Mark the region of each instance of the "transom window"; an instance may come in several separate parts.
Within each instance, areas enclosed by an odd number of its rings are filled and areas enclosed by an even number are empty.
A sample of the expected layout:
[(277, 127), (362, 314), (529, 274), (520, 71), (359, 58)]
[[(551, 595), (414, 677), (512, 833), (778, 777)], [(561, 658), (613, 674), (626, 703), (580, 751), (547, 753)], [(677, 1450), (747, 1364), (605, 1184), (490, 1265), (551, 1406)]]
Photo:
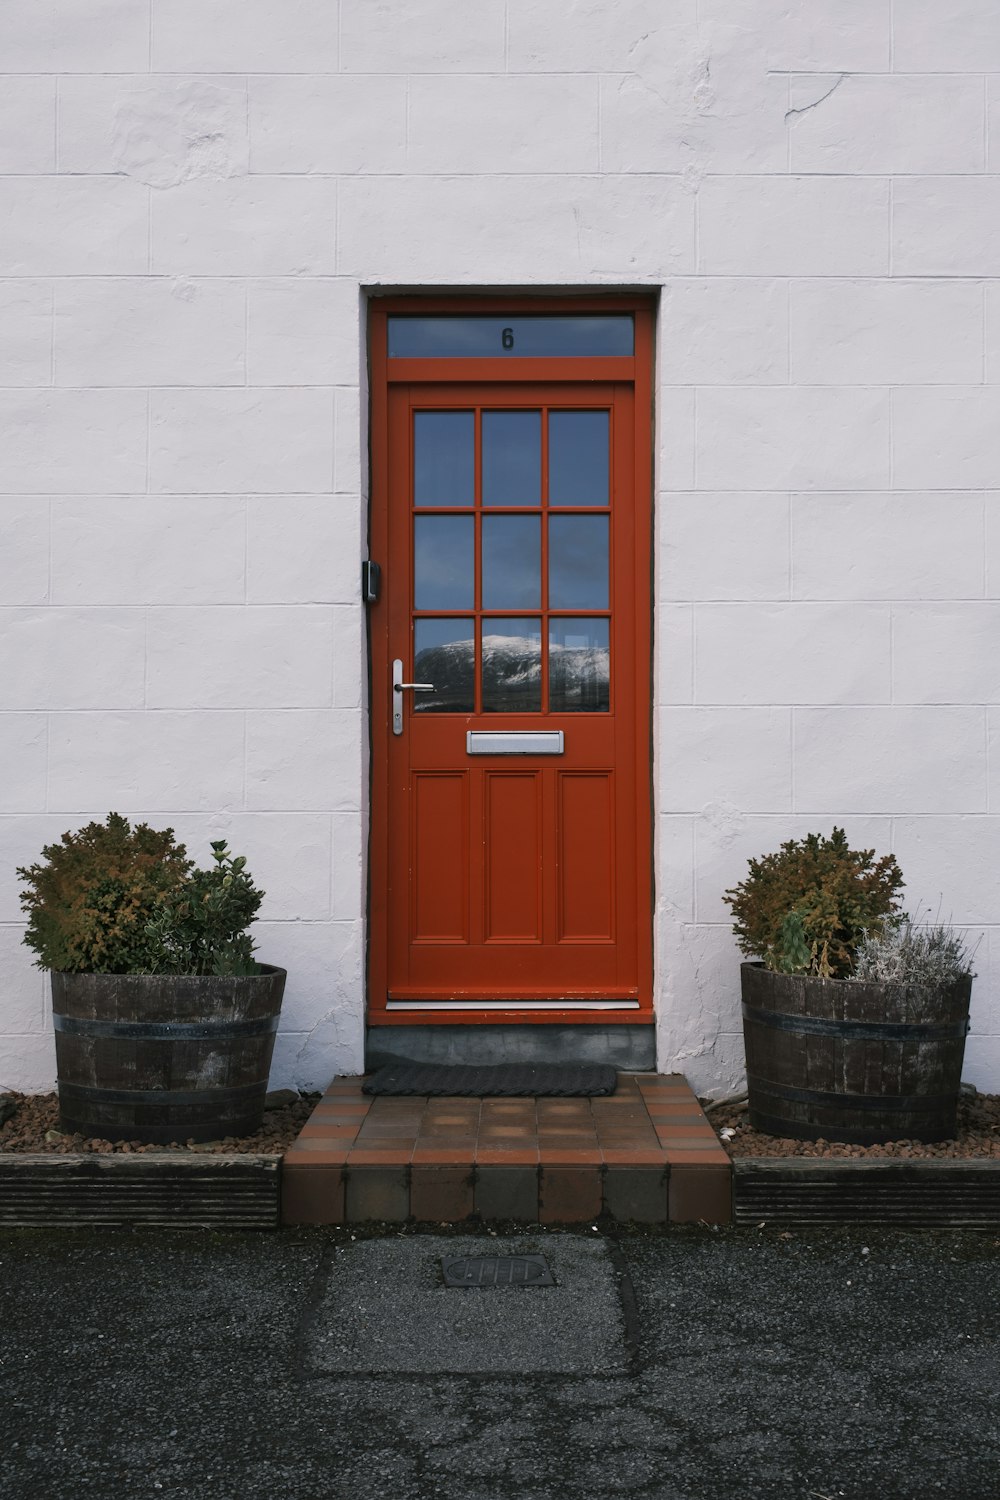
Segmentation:
[(388, 321), (388, 356), (392, 358), (547, 357), (595, 357), (632, 356), (634, 352), (634, 321), (632, 315), (537, 315), (509, 316), (389, 316)]

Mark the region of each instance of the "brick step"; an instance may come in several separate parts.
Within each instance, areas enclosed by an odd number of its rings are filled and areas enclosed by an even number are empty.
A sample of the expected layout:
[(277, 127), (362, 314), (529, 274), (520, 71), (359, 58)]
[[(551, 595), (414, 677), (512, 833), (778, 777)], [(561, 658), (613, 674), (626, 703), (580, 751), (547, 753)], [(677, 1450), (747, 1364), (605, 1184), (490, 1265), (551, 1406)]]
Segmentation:
[(732, 1214), (732, 1167), (687, 1081), (681, 1076), (620, 1072), (614, 1096), (589, 1098), (370, 1098), (362, 1093), (363, 1078), (336, 1077), (284, 1159), (282, 1178), (282, 1222), (286, 1224), (336, 1224), (367, 1221), (459, 1223), (469, 1218), (535, 1223), (582, 1223), (604, 1213), (620, 1221), (731, 1223)]

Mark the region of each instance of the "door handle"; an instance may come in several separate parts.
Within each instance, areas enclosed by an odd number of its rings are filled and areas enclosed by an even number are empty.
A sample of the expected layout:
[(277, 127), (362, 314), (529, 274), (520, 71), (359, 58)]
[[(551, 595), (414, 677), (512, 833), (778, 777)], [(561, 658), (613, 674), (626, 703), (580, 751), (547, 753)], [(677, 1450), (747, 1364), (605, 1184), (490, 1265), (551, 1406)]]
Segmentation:
[(406, 690), (425, 692), (435, 692), (435, 685), (427, 683), (408, 683), (403, 681), (403, 660), (398, 658), (393, 660), (392, 667), (392, 686), (393, 690), (392, 707), (392, 730), (394, 735), (401, 735), (403, 731), (402, 693)]

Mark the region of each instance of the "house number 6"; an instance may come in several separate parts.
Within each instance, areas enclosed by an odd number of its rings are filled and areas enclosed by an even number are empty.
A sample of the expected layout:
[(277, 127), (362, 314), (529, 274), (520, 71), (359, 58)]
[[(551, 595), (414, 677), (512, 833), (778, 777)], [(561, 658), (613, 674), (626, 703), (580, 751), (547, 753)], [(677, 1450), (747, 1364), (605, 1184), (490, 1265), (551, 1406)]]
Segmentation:
[(506, 351), (514, 347), (514, 334), (512, 328), (507, 327), (502, 329), (502, 346)]

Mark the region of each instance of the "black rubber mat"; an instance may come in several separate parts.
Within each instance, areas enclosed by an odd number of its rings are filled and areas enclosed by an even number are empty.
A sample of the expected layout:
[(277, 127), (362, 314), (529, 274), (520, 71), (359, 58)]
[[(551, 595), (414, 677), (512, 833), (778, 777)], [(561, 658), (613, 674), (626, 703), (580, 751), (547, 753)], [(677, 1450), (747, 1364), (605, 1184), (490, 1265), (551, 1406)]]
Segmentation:
[(617, 1081), (616, 1070), (609, 1065), (506, 1064), (487, 1066), (420, 1064), (398, 1064), (381, 1067), (363, 1084), (363, 1092), (368, 1095), (385, 1096), (518, 1097), (553, 1096), (557, 1097), (600, 1096), (614, 1093)]

